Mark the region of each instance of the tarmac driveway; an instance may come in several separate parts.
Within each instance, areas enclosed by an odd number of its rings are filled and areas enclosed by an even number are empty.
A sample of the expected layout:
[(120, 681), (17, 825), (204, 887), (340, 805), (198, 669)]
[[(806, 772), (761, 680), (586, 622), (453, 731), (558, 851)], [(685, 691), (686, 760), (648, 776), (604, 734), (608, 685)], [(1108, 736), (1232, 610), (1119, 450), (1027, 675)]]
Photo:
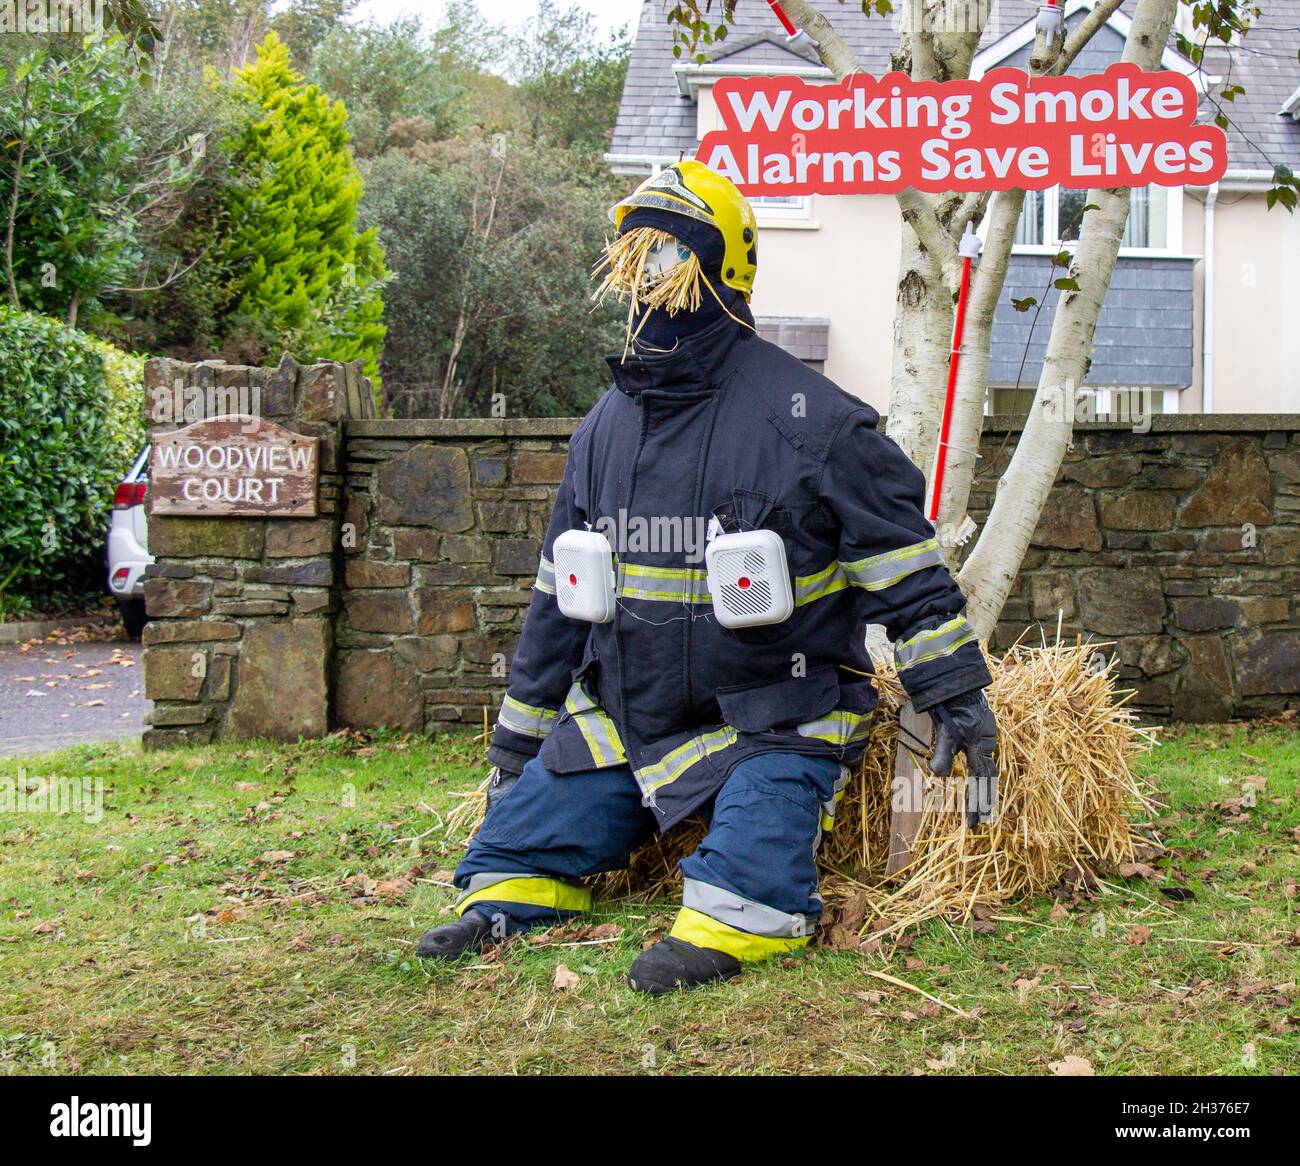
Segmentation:
[(66, 746), (115, 738), (138, 738), (144, 728), (143, 719), (151, 703), (144, 699), (140, 644), (123, 640), (108, 642), (57, 643), (34, 641), (24, 645), (0, 645), (0, 757), (46, 752)]

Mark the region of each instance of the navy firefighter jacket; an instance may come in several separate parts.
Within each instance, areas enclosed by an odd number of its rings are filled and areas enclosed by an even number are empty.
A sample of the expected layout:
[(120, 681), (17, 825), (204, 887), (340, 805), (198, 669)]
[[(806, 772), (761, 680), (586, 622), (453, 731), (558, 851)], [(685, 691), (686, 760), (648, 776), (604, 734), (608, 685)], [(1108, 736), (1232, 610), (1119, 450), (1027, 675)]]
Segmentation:
[[(745, 758), (773, 750), (830, 756), (851, 764), (863, 753), (875, 700), (864, 625), (883, 623), (893, 643), (901, 680), (919, 710), (990, 681), (977, 638), (962, 615), (966, 601), (945, 566), (924, 508), (924, 476), (877, 427), (878, 413), (751, 330), (725, 317), (664, 353), (608, 359), (615, 379), (573, 436), (488, 760), (514, 772), (536, 754), (557, 775), (629, 764), (662, 831), (716, 795), (732, 767)], [(707, 588), (703, 541), (709, 532), (774, 530), (784, 542), (795, 602), (793, 614), (780, 624), (729, 630), (716, 622)], [(606, 532), (616, 553), (617, 612), (608, 625), (571, 620), (558, 610), (552, 547), (556, 536), (573, 529)]]

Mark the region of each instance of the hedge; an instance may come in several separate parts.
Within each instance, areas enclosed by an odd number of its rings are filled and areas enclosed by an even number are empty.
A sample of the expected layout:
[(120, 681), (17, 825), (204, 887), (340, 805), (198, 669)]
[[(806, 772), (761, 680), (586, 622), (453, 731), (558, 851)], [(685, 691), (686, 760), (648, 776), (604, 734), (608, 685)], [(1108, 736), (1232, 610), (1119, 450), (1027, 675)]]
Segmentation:
[(0, 307), (0, 546), (4, 546), (0, 580), (0, 615), (63, 608), (103, 591), (105, 533), (113, 491), (143, 445), (141, 360), (48, 317)]

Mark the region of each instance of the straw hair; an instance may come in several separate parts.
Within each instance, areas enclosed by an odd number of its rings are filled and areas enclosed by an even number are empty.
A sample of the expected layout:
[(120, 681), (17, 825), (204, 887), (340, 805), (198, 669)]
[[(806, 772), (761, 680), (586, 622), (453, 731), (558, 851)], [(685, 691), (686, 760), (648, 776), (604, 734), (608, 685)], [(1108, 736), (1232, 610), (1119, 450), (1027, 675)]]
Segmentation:
[[(1095, 876), (1132, 859), (1145, 842), (1134, 824), (1153, 810), (1150, 796), (1132, 770), (1133, 758), (1153, 741), (1153, 730), (1140, 727), (1126, 704), (1132, 692), (1118, 692), (1112, 671), (1093, 667), (1100, 644), (1058, 643), (1037, 648), (1017, 647), (990, 664), (993, 680), (986, 693), (998, 720), (999, 809), (995, 823), (971, 829), (966, 823), (964, 758), (959, 756), (948, 779), (926, 774), (926, 795), (909, 865), (887, 880), (884, 873), (889, 851), (894, 765), (899, 736), (898, 710), (904, 696), (894, 673), (883, 667), (877, 681), (881, 695), (868, 751), (852, 776), (818, 860), (829, 909), (837, 897), (864, 895), (869, 908), (864, 928), (880, 938), (936, 917), (965, 918), (981, 908), (996, 908), (1049, 890), (1068, 878)], [(702, 820), (693, 818), (636, 850), (627, 869), (594, 879), (598, 897), (649, 900), (677, 895), (682, 878), (676, 861), (693, 852), (706, 832)], [(468, 801), (456, 811), (461, 827), (476, 816)]]
[(624, 354), (636, 340), (651, 312), (662, 309), (671, 316), (683, 311), (696, 312), (701, 306), (705, 289), (727, 310), (721, 298), (704, 272), (694, 252), (661, 275), (647, 272), (648, 259), (656, 249), (676, 240), (674, 235), (655, 228), (641, 227), (619, 234), (607, 243), (592, 274), (601, 281), (591, 298), (598, 306), (611, 294), (627, 304), (626, 339)]

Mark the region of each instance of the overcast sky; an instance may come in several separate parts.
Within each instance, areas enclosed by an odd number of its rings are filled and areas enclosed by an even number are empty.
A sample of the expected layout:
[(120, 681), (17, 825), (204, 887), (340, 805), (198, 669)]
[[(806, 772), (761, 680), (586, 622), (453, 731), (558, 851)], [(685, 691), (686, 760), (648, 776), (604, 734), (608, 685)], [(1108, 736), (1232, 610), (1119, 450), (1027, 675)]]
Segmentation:
[[(401, 15), (417, 15), (435, 24), (440, 20), (444, 6), (442, 0), (362, 0), (355, 11), (356, 19), (372, 18), (385, 25)], [(596, 19), (602, 31), (611, 31), (626, 25), (630, 34), (635, 29), (642, 5), (641, 0), (557, 0), (561, 6), (576, 4), (590, 12)], [(510, 25), (525, 21), (536, 9), (532, 0), (478, 0), (479, 9), (490, 23)]]

